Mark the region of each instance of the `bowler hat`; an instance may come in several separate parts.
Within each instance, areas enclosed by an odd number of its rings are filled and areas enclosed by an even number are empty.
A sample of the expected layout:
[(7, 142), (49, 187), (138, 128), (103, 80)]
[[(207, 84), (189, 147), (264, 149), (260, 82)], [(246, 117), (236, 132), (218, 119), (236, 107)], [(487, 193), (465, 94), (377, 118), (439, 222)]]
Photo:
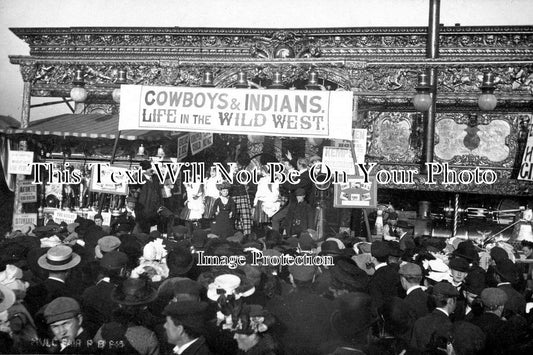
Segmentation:
[(157, 297), (157, 291), (152, 287), (148, 281), (142, 278), (134, 279), (130, 278), (125, 280), (111, 292), (111, 299), (117, 303), (125, 305), (140, 305), (149, 303)]
[(504, 306), (508, 300), (508, 297), (505, 291), (499, 288), (493, 288), (488, 288), (484, 289), (481, 293), (481, 301), (483, 302), (484, 306), (489, 307)]
[(453, 256), (461, 257), (466, 259), (470, 262), (475, 261), (479, 261), (479, 255), (472, 241), (470, 240), (466, 240), (460, 243), (459, 242), (457, 249), (453, 252)]
[(386, 257), (390, 255), (390, 249), (388, 244), (384, 241), (374, 241), (371, 246), (371, 255), (377, 258), (382, 258)]
[(517, 272), (515, 264), (510, 260), (508, 259), (504, 259), (497, 263), (494, 269), (497, 274), (504, 280), (501, 281), (505, 281), (513, 283), (516, 281), (517, 277)]
[(454, 349), (456, 354), (480, 354), (485, 347), (486, 336), (481, 328), (467, 321), (459, 321), (454, 323), (453, 327), (452, 338), (453, 349)]
[(462, 272), (468, 272), (470, 269), (470, 265), (467, 260), (461, 257), (455, 257), (449, 260), (449, 269), (454, 270)]
[(79, 303), (75, 299), (68, 297), (58, 297), (49, 303), (46, 307), (44, 311), (44, 316), (47, 324), (51, 324), (56, 322), (73, 318), (80, 314), (81, 312)]
[(436, 295), (440, 295), (452, 297), (456, 297), (459, 296), (459, 292), (457, 290), (453, 285), (448, 282), (439, 282), (433, 286), (433, 294)]
[(78, 254), (74, 253), (70, 247), (65, 245), (58, 245), (49, 249), (46, 254), (42, 255), (38, 260), (38, 264), (41, 268), (52, 271), (62, 271), (70, 269), (78, 265), (81, 260), (81, 258)]
[(128, 262), (128, 256), (124, 253), (116, 250), (107, 253), (101, 258), (100, 262), (100, 266), (105, 269), (110, 270), (119, 270), (127, 266)]
[(342, 253), (341, 250), (336, 242), (332, 240), (325, 240), (320, 246), (320, 251), (319, 255), (339, 255)]
[(171, 302), (164, 308), (163, 315), (169, 316), (178, 320), (182, 325), (200, 332), (204, 329), (205, 314), (207, 307), (207, 303), (190, 300), (184, 300), (176, 302)]
[(485, 276), (484, 272), (470, 272), (465, 279), (463, 289), (468, 292), (479, 296), (485, 287), (486, 285)]

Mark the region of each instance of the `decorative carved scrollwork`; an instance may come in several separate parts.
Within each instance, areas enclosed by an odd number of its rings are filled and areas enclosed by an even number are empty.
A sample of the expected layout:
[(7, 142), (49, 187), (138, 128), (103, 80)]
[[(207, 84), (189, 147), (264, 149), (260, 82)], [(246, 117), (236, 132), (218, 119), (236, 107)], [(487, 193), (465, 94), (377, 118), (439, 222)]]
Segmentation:
[(365, 124), (371, 123), (372, 128), (368, 130), (370, 145), (368, 148), (368, 155), (373, 158), (380, 158), (390, 162), (401, 163), (415, 163), (419, 161), (420, 157), (420, 150), (415, 150), (420, 146), (412, 147), (413, 122), (417, 122), (416, 114), (395, 112), (373, 112), (369, 112)]
[(513, 115), (502, 115), (486, 114), (482, 115), (470, 114), (446, 113), (437, 115), (435, 146), (436, 161), (445, 162), (450, 164), (472, 166), (496, 167), (508, 169), (512, 168), (517, 147), (516, 137), (517, 131), (517, 117)]
[(272, 34), (271, 37), (257, 36), (253, 38), (253, 42), (250, 48), (250, 53), (252, 57), (267, 59), (281, 59), (296, 58), (319, 57), (321, 53), (320, 48), (317, 44), (315, 38), (311, 37), (298, 35), (293, 31), (280, 30)]

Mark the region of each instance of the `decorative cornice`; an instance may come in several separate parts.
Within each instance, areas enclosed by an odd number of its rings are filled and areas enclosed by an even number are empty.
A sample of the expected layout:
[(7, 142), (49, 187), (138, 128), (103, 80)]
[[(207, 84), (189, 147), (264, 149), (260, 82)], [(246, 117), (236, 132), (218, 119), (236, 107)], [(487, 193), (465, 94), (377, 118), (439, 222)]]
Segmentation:
[[(185, 28), (125, 28), (109, 27), (81, 28), (71, 28), (14, 28), (10, 30), (30, 45), (30, 54), (36, 56), (69, 56), (90, 57), (96, 55), (102, 57), (167, 57), (275, 59), (290, 58), (360, 58), (425, 58), (426, 27), (342, 28), (315, 29)], [(472, 57), (529, 58), (533, 55), (533, 26), (500, 26), (498, 27), (441, 27), (440, 52), (441, 57), (464, 58)]]

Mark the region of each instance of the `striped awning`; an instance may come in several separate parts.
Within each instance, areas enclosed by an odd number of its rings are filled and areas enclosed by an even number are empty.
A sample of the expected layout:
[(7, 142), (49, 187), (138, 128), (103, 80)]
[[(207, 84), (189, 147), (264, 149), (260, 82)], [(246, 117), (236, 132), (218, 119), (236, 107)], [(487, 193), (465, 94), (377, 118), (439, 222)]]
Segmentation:
[[(25, 134), (66, 136), (85, 138), (100, 138), (115, 139), (118, 132), (119, 115), (91, 114), (62, 114), (64, 115), (55, 116), (31, 123), (28, 128), (0, 128), (0, 132), (7, 134)], [(163, 137), (165, 133), (161, 132), (142, 130), (131, 130), (127, 131), (122, 131), (120, 135), (120, 139), (133, 140), (152, 140)]]

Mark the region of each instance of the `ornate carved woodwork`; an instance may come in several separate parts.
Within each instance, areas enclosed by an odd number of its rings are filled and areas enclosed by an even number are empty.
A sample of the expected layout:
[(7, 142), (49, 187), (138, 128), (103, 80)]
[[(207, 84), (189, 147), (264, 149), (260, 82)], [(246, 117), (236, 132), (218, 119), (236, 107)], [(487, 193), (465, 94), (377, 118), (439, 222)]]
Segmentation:
[[(11, 30), (30, 46), (30, 56), (10, 56), (11, 63), (19, 65), (23, 80), (31, 84), (31, 96), (68, 96), (76, 70), (81, 67), (84, 73), (85, 87), (90, 93), (83, 112), (117, 113), (118, 106), (111, 99), (111, 91), (117, 87), (118, 69), (126, 69), (128, 84), (183, 86), (200, 86), (203, 71), (211, 70), (216, 87), (232, 87), (236, 84), (239, 72), (244, 71), (252, 88), (267, 88), (275, 72), (281, 72), (283, 84), (287, 87), (305, 88), (311, 68), (318, 73), (319, 83), (324, 90), (352, 90), (358, 97), (356, 126), (368, 129), (368, 161), (380, 163), (376, 169), (392, 170), (420, 168), (424, 116), (414, 112), (412, 103), (418, 72), (437, 67), (437, 120), (435, 140), (436, 161), (449, 164), (452, 169), (492, 168), (498, 175), (498, 181), (492, 185), (427, 185), (422, 175), (416, 177), (413, 185), (388, 183), (380, 186), (393, 188), (522, 195), (532, 193), (530, 184), (512, 179), (525, 144), (520, 138), (529, 121), (533, 102), (533, 26), (465, 27), (458, 26), (440, 28), (440, 58), (426, 59), (426, 27), (367, 28), (278, 29), (114, 28), (16, 28)], [(489, 114), (479, 111), (477, 104), (483, 73), (488, 70), (496, 75), (497, 109)]]

